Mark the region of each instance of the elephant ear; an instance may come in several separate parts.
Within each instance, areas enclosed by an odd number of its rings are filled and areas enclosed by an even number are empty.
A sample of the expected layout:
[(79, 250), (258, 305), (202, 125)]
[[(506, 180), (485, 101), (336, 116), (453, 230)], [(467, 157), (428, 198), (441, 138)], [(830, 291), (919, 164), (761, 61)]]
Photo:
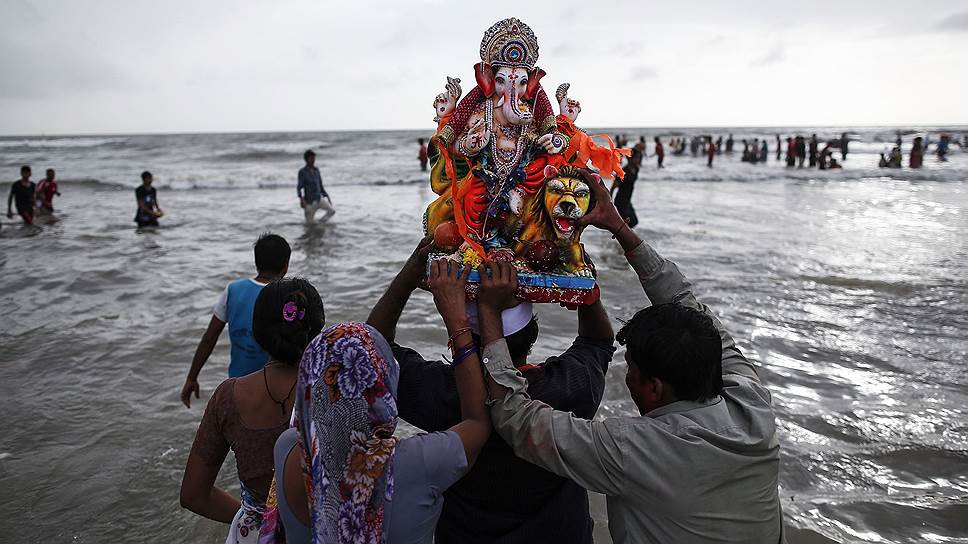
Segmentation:
[(494, 93), (495, 89), (494, 74), (491, 65), (487, 63), (481, 62), (474, 65), (475, 77), (478, 85), (485, 97), (490, 98)]
[(546, 165), (543, 171), (543, 175), (545, 179), (552, 179), (558, 176), (559, 172), (557, 168), (553, 165)]
[(524, 97), (528, 100), (532, 100), (536, 97), (537, 93), (540, 88), (540, 80), (547, 74), (544, 70), (536, 66), (529, 74), (529, 78)]

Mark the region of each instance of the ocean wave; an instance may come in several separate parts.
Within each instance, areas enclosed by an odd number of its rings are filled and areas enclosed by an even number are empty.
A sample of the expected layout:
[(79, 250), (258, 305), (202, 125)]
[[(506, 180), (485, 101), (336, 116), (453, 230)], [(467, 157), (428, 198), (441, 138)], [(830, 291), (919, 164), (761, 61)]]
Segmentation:
[(57, 180), (58, 184), (62, 186), (79, 187), (93, 189), (127, 189), (132, 188), (135, 186), (121, 183), (108, 182), (93, 178), (62, 178)]
[[(239, 190), (291, 188), (295, 191), (296, 184), (294, 180), (286, 179), (284, 180), (265, 180), (195, 181), (181, 181), (177, 180), (155, 183), (156, 188), (175, 191), (200, 189), (211, 190)], [(429, 184), (427, 179), (401, 179), (375, 179), (362, 181), (358, 180), (345, 179), (329, 180), (325, 182), (324, 187), (345, 186), (353, 185), (372, 186), (412, 185)], [(116, 184), (118, 186), (132, 188), (137, 185)]]
[(112, 144), (124, 144), (128, 139), (122, 137), (100, 138), (72, 137), (61, 137), (59, 138), (32, 138), (10, 139), (0, 139), (0, 148), (80, 148), (95, 147)]

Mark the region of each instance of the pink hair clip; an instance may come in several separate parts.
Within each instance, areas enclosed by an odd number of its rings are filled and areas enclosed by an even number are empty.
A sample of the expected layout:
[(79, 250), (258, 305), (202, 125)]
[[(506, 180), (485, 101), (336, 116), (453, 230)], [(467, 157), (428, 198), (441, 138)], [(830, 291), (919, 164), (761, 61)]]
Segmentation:
[(301, 321), (305, 315), (305, 309), (299, 309), (295, 302), (290, 301), (285, 304), (283, 308), (283, 317), (287, 322), (291, 322), (297, 320), (297, 319)]

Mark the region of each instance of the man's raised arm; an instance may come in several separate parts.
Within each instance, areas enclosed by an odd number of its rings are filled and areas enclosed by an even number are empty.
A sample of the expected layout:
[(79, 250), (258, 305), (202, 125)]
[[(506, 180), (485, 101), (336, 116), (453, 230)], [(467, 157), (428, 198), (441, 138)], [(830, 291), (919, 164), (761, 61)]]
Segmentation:
[(662, 257), (648, 244), (641, 239), (622, 219), (614, 205), (608, 197), (608, 191), (602, 183), (591, 183), (591, 187), (596, 199), (595, 209), (578, 221), (583, 225), (592, 225), (612, 233), (625, 251), (626, 257), (638, 276), (641, 284), (650, 302), (654, 305), (669, 303), (677, 303), (700, 310), (711, 318), (721, 337), (723, 346), (722, 359), (723, 374), (739, 374), (758, 381), (755, 369), (736, 346), (735, 342), (718, 319), (707, 306), (698, 301), (692, 291), (692, 284), (679, 270), (675, 263)]

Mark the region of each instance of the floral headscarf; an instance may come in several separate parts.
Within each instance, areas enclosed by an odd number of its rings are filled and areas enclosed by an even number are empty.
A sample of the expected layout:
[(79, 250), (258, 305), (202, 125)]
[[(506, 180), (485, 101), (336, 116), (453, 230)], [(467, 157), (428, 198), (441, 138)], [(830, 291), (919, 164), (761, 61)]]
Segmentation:
[(294, 418), (304, 456), (304, 474), (311, 515), (313, 543), (383, 543), (386, 539), (385, 509), (393, 495), (393, 456), (397, 441), (393, 436), (398, 421), (396, 398), (399, 369), (389, 345), (380, 333), (370, 326), (362, 323), (342, 323), (327, 328), (307, 346), (300, 364)]

